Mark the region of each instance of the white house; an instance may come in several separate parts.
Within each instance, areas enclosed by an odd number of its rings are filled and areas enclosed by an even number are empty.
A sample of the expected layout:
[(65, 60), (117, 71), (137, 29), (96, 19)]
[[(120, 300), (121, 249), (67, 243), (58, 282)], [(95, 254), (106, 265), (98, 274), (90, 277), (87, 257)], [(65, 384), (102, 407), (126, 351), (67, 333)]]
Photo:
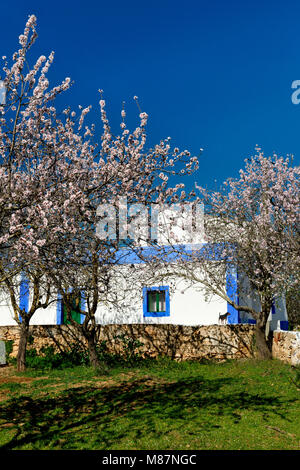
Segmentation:
[[(236, 310), (224, 300), (215, 294), (207, 297), (199, 285), (194, 285), (184, 279), (175, 279), (167, 278), (162, 282), (158, 282), (150, 278), (146, 281), (147, 265), (142, 259), (126, 246), (120, 249), (121, 257), (118, 265), (114, 267), (118, 288), (115, 303), (103, 302), (99, 304), (96, 316), (97, 323), (101, 324), (122, 323), (162, 323), (186, 325), (206, 325), (219, 323), (219, 316), (228, 312), (227, 322), (231, 324), (246, 323), (255, 323), (250, 315)], [(170, 248), (170, 241), (173, 236), (183, 244), (187, 252), (205, 245), (203, 230), (199, 230), (195, 233), (184, 231), (178, 222), (175, 229), (176, 235), (167, 233), (165, 229), (160, 231), (156, 234), (157, 246), (165, 248), (165, 252), (170, 263), (178, 263), (174, 250)], [(238, 282), (238, 268), (233, 266), (228, 266), (226, 279), (224, 279), (227, 295), (241, 305), (253, 306), (257, 304), (255, 293), (250, 294), (247, 288), (247, 279), (242, 283)], [(30, 324), (35, 325), (51, 325), (64, 323), (64, 307), (61, 299), (58, 295), (47, 309), (40, 309), (33, 315)], [(285, 303), (282, 299), (273, 306), (269, 318), (271, 331), (279, 327), (288, 330), (288, 321)], [(8, 299), (1, 293), (0, 298), (0, 326), (15, 325), (12, 308)], [(28, 309), (30, 302), (30, 290), (26, 279), (21, 279), (19, 302), (22, 308)], [(148, 256), (156, 248), (145, 243), (140, 243), (144, 256)], [(127, 275), (133, 265), (135, 276)], [(81, 309), (84, 310), (84, 292), (81, 299)], [(76, 320), (83, 322), (83, 316), (77, 315)]]

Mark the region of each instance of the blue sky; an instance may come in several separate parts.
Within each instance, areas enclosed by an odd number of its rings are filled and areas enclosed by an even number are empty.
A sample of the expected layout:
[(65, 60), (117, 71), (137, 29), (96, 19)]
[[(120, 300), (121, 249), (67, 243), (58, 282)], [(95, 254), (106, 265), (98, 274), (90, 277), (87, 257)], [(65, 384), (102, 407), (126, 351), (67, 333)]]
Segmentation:
[(53, 1), (49, 2), (16, 0), (12, 3), (6, 2), (1, 4), (0, 54), (10, 56), (18, 47), (18, 37), (22, 32), (29, 13), (37, 16), (39, 37), (33, 49), (33, 58), (55, 51), (55, 60), (50, 76), (53, 86), (69, 75), (75, 82), (71, 90), (64, 94), (61, 106), (70, 105), (74, 108), (79, 104), (93, 106), (92, 120), (98, 120), (98, 88), (103, 89), (109, 117), (114, 128), (118, 133), (122, 101), (125, 101), (131, 127), (137, 123), (137, 109), (132, 96), (137, 95), (143, 111), (149, 114), (149, 146), (168, 136), (172, 137), (172, 144), (197, 155), (200, 148), (204, 148), (200, 161), (200, 168), (195, 179), (199, 184), (213, 187), (229, 177), (236, 177), (246, 158), (252, 155), (257, 144), (268, 154), (275, 152), (282, 155), (293, 154), (295, 163), (300, 164), (300, 106), (292, 103), (292, 82), (300, 79), (299, 25), (300, 3), (285, 1), (219, 1), (209, 0), (187, 1), (166, 0), (145, 2), (129, 1)]

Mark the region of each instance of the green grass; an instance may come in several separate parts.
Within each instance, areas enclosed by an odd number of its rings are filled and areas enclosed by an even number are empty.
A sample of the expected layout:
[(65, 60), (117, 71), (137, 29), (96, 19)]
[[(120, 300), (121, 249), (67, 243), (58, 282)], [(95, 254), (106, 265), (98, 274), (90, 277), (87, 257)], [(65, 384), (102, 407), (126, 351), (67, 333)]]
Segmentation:
[(4, 369), (0, 370), (0, 428), (0, 449), (29, 449), (148, 450), (298, 450), (300, 439), (299, 412), (300, 406), (295, 369), (278, 361), (233, 361), (216, 364), (204, 364), (193, 362), (177, 363), (167, 359), (145, 362), (129, 368), (114, 367), (108, 375), (101, 376), (89, 367), (81, 366), (61, 370), (39, 371), (33, 370), (19, 375), (13, 368), (3, 376)]

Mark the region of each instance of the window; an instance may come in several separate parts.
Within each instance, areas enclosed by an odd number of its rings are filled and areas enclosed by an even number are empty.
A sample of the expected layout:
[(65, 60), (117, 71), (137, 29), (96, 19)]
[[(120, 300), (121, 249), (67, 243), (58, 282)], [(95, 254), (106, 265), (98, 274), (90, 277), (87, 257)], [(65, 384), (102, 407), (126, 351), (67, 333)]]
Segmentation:
[(170, 316), (170, 309), (169, 290), (169, 286), (161, 286), (159, 287), (153, 287), (149, 288), (145, 287), (143, 290), (143, 300), (144, 298), (143, 307), (143, 311), (144, 317), (153, 317)]
[(148, 309), (147, 307), (148, 312), (153, 312), (151, 313), (158, 312), (165, 312), (166, 310), (165, 291), (154, 290), (152, 291), (147, 292), (147, 299)]
[[(84, 309), (85, 302), (84, 299), (84, 295), (81, 291), (81, 293), (72, 295), (72, 306), (71, 315), (72, 319), (81, 324), (83, 320), (83, 316), (80, 309)], [(58, 294), (57, 309), (57, 324), (70, 324), (70, 321), (67, 320), (67, 310), (66, 305), (61, 294)]]

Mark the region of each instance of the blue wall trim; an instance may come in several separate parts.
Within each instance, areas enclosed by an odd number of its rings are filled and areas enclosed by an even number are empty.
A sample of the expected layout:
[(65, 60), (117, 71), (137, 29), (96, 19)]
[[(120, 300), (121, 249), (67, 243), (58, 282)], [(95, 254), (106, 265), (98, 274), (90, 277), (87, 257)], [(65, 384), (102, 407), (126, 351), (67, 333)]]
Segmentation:
[[(81, 307), (80, 305), (81, 310), (85, 311), (86, 309), (86, 299), (85, 292), (83, 289), (81, 292)], [(81, 313), (80, 316), (80, 322), (82, 325), (83, 321), (84, 323), (85, 315)]]
[(136, 247), (133, 249), (124, 248), (117, 250), (111, 261), (112, 263), (121, 264), (141, 264), (145, 263), (153, 258), (157, 258), (164, 262), (173, 262), (176, 260), (180, 260), (189, 261), (193, 254), (193, 260), (196, 259), (198, 253), (199, 260), (203, 259), (220, 260), (227, 260), (223, 256), (224, 243), (216, 244), (203, 243), (195, 245), (185, 244), (170, 246), (154, 245), (150, 246)]
[[(143, 290), (143, 316), (146, 317), (161, 317), (170, 316), (170, 299), (169, 286), (157, 286), (155, 287), (144, 287)], [(148, 312), (148, 310), (147, 293), (152, 290), (158, 290), (165, 291), (165, 295), (166, 309), (164, 312)]]
[(63, 306), (62, 297), (61, 293), (58, 293), (57, 297), (57, 301), (56, 316), (57, 324), (59, 325), (63, 324)]
[[(27, 313), (28, 313), (29, 309), (29, 301), (30, 285), (29, 281), (23, 273), (21, 274), (20, 291), (19, 308)], [(20, 320), (22, 321), (21, 317), (20, 315)]]
[[(226, 292), (228, 297), (237, 304), (239, 303), (238, 288), (238, 272), (236, 266), (228, 263), (226, 273)], [(235, 324), (240, 323), (240, 318), (239, 311), (237, 310), (231, 305), (227, 302), (227, 310), (230, 314), (227, 320), (229, 324)]]

